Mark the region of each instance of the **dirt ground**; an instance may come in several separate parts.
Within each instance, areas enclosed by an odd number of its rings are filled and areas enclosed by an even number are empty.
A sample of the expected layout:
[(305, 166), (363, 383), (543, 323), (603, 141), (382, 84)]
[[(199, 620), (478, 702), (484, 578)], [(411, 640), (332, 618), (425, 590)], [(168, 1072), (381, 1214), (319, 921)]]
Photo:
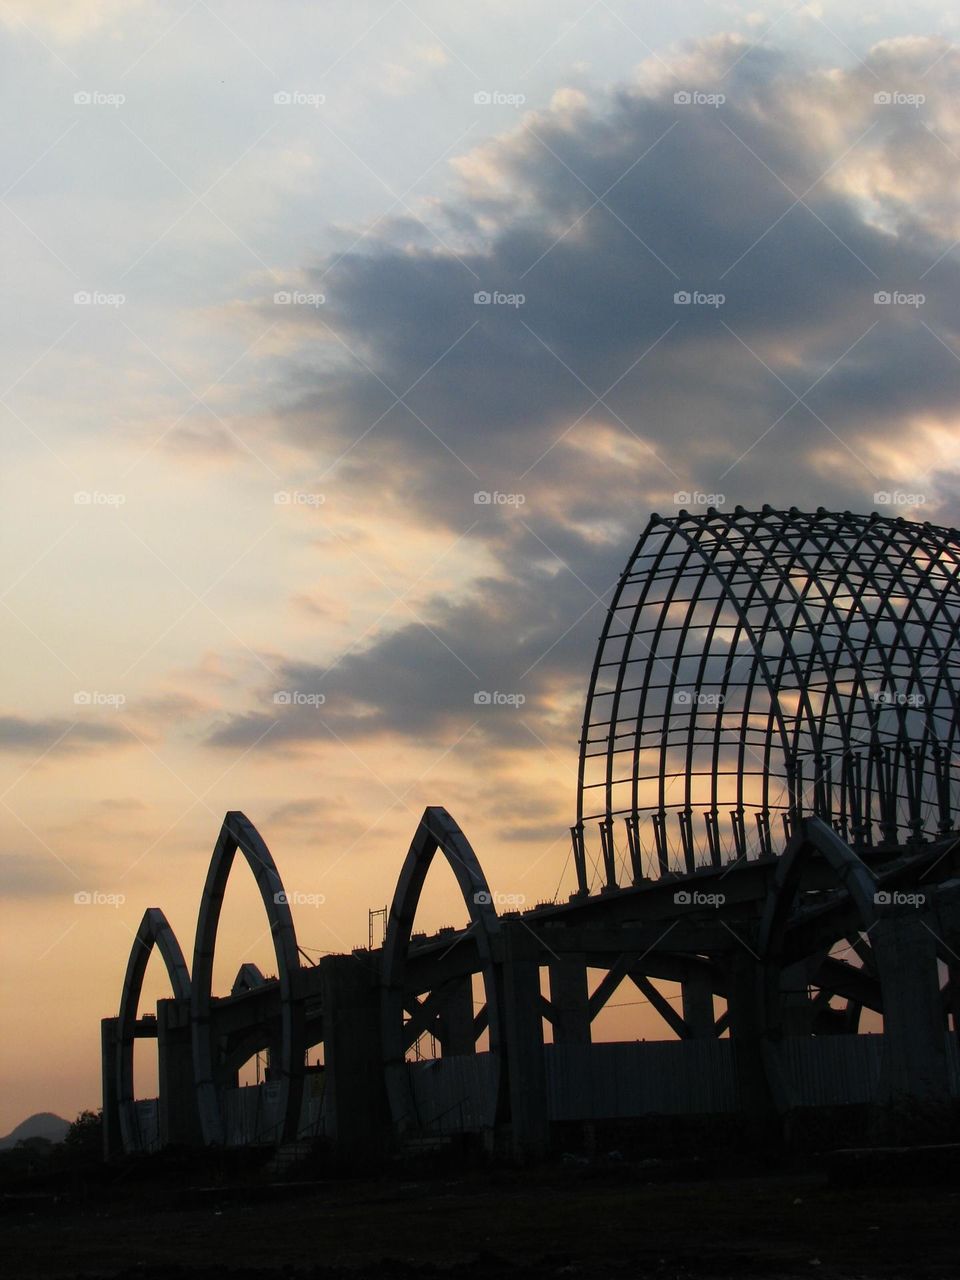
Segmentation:
[(20, 1280), (47, 1277), (138, 1280), (338, 1279), (431, 1276), (508, 1278), (570, 1277), (579, 1280), (645, 1277), (708, 1280), (737, 1276), (763, 1280), (801, 1275), (828, 1280), (939, 1280), (959, 1274), (957, 1232), (960, 1190), (946, 1187), (836, 1189), (821, 1174), (650, 1184), (639, 1170), (550, 1170), (532, 1175), (514, 1171), (401, 1181), (331, 1182), (261, 1190), (170, 1187), (136, 1190), (125, 1195), (6, 1201), (0, 1224), (3, 1275)]

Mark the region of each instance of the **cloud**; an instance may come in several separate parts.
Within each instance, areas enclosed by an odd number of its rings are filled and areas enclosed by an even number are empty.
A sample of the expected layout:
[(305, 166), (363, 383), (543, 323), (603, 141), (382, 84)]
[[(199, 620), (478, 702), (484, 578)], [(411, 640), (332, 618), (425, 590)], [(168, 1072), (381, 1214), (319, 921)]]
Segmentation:
[[(908, 485), (925, 493), (924, 516), (954, 522), (960, 350), (960, 276), (952, 249), (958, 141), (954, 104), (960, 56), (936, 41), (889, 42), (852, 70), (810, 70), (788, 55), (725, 38), (709, 42), (644, 80), (591, 99), (568, 93), (458, 161), (459, 193), (430, 210), (436, 240), (406, 219), (383, 220), (360, 247), (318, 265), (309, 275), (328, 303), (291, 326), (279, 428), (321, 468), (320, 484), (368, 502), (403, 501), (411, 527), (438, 522), (486, 547), (493, 568), (452, 601), (437, 595), (407, 620), (377, 629), (351, 651), (318, 662), (287, 659), (282, 677), (290, 689), (326, 697), (322, 705), (263, 706), (223, 721), (210, 740), (219, 746), (251, 743), (276, 720), (270, 743), (395, 734), (444, 740), (469, 730), (489, 749), (522, 742), (526, 733), (571, 749), (602, 605), (651, 509), (676, 510), (678, 491), (717, 495), (717, 505), (873, 508), (875, 491)], [(525, 706), (478, 707), (472, 700), (478, 691), (524, 694)], [(922, 79), (924, 104), (909, 102)]]
[[(601, 478), (602, 465), (586, 476), (569, 449), (604, 425), (648, 445), (649, 481), (673, 491), (676, 474), (715, 480), (733, 463), (732, 488), (765, 496), (778, 486), (784, 454), (818, 487), (834, 488), (811, 462), (811, 443), (842, 443), (851, 477), (872, 482), (864, 453), (874, 438), (897, 432), (906, 410), (954, 411), (960, 371), (956, 358), (909, 310), (879, 312), (873, 296), (880, 289), (912, 291), (944, 249), (933, 213), (911, 210), (918, 187), (943, 193), (957, 162), (914, 109), (873, 103), (877, 83), (910, 81), (899, 62), (917, 63), (916, 50), (877, 49), (878, 72), (804, 73), (783, 55), (747, 51), (724, 84), (722, 107), (674, 103), (674, 92), (707, 94), (730, 59), (729, 42), (714, 42), (654, 94), (639, 86), (610, 93), (604, 106), (529, 113), (519, 127), (460, 161), (466, 187), (461, 203), (446, 206), (445, 248), (412, 243), (403, 220), (385, 226), (373, 246), (318, 269), (329, 299), (323, 315), (313, 318), (318, 340), (327, 344), (332, 332), (356, 358), (315, 380), (310, 374), (283, 414), (290, 434), (358, 482), (376, 485), (398, 466), (417, 505), (462, 513), (472, 491), (509, 478), (554, 489)], [(956, 264), (946, 258), (926, 285), (923, 321), (949, 344), (959, 328)], [(931, 103), (948, 96), (958, 58), (944, 56), (926, 85)], [(676, 292), (724, 294), (723, 306), (674, 304)], [(522, 305), (473, 303), (477, 291), (525, 296)], [(776, 450), (755, 444), (772, 427)], [(815, 383), (807, 408), (793, 401)]]
[(134, 9), (142, 7), (142, 0), (7, 0), (0, 12), (0, 21), (15, 28), (23, 24), (39, 27), (60, 40), (67, 42), (83, 38)]
[(77, 889), (80, 875), (76, 868), (59, 863), (44, 853), (30, 854), (15, 852), (2, 852), (0, 856), (0, 884), (5, 898), (9, 900), (30, 900), (43, 898), (72, 896)]
[(86, 748), (108, 747), (119, 744), (128, 745), (135, 741), (122, 726), (102, 723), (73, 721), (55, 718), (43, 719), (32, 719), (15, 715), (0, 716), (0, 751), (29, 752), (55, 750), (74, 751)]

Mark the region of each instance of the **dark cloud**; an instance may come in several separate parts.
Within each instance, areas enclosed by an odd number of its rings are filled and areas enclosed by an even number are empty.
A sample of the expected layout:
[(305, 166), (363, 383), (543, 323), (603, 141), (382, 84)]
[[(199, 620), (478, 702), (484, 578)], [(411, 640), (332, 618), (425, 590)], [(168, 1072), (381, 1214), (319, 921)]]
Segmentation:
[(59, 863), (45, 853), (30, 854), (14, 852), (0, 853), (0, 890), (6, 899), (21, 900), (55, 897), (74, 893), (80, 886), (80, 875), (76, 868)]
[[(527, 721), (533, 717), (550, 736), (551, 697), (563, 667), (575, 670), (581, 663), (581, 646), (574, 637), (576, 618), (587, 609), (592, 616), (592, 629), (598, 628), (600, 601), (568, 575), (567, 589), (550, 589), (552, 575), (527, 565), (514, 581), (488, 580), (477, 588), (477, 598), (458, 605), (436, 600), (422, 622), (412, 621), (323, 665), (288, 661), (278, 669), (278, 687), (265, 693), (265, 709), (230, 719), (213, 734), (212, 741), (219, 746), (245, 745), (265, 735), (273, 749), (280, 743), (394, 734), (430, 739), (458, 734), (472, 726), (475, 738), (486, 741), (532, 742)], [(533, 594), (545, 606), (542, 616), (529, 618), (522, 632), (517, 633), (516, 622)]]
[[(923, 275), (944, 249), (924, 217), (913, 220), (877, 174), (868, 201), (837, 177), (856, 161), (888, 170), (938, 146), (940, 168), (956, 165), (914, 112), (872, 105), (877, 80), (851, 72), (839, 88), (768, 53), (751, 52), (722, 83), (728, 100), (719, 108), (674, 104), (675, 81), (657, 93), (620, 90), (601, 108), (533, 114), (514, 133), (487, 146), (485, 164), (505, 190), (481, 249), (429, 252), (407, 242), (402, 222), (389, 227), (373, 251), (350, 253), (324, 271), (329, 302), (317, 324), (325, 340), (331, 328), (357, 359), (305, 386), (287, 417), (291, 432), (332, 462), (347, 448), (347, 474), (375, 485), (399, 463), (420, 506), (460, 508), (480, 478), (552, 489), (601, 478), (562, 451), (564, 467), (522, 475), (582, 413), (589, 415), (573, 432), (588, 439), (596, 420), (649, 441), (680, 475), (710, 485), (782, 415), (772, 439), (753, 449), (728, 482), (738, 496), (776, 496), (784, 456), (803, 466), (810, 484), (823, 482), (810, 466), (811, 447), (837, 444), (830, 430), (851, 444), (849, 489), (874, 483), (855, 457), (859, 444), (898, 431), (904, 412), (952, 412), (960, 382), (958, 361), (922, 323), (950, 342), (960, 327), (956, 263), (946, 257), (931, 277)], [(928, 295), (923, 313), (874, 307), (875, 291), (896, 288)], [(526, 294), (523, 307), (473, 304), (477, 289)], [(726, 294), (723, 308), (675, 305), (680, 290)], [(709, 88), (723, 62), (716, 50), (705, 50), (695, 72)], [(673, 492), (672, 473), (655, 463), (643, 481)], [(928, 84), (931, 99), (949, 89), (950, 58)], [(837, 362), (808, 399), (813, 413), (791, 402)], [(605, 408), (591, 404), (614, 383)], [(894, 54), (877, 55), (888, 76)]]
[[(952, 464), (926, 444), (925, 425), (952, 424), (960, 391), (960, 283), (947, 198), (958, 167), (955, 138), (943, 133), (960, 62), (933, 42), (899, 42), (876, 49), (866, 67), (830, 74), (804, 69), (786, 56), (718, 41), (691, 53), (661, 85), (622, 88), (596, 103), (537, 112), (460, 164), (464, 186), (442, 229), (449, 249), (427, 248), (402, 221), (382, 223), (376, 239), (316, 269), (329, 302), (313, 319), (325, 368), (290, 362), (282, 427), (346, 490), (405, 501), (411, 522), (440, 522), (484, 545), (498, 569), (455, 603), (436, 600), (415, 619), (326, 664), (286, 664), (288, 684), (327, 696), (324, 706), (260, 709), (222, 724), (212, 740), (220, 745), (252, 742), (277, 718), (271, 742), (382, 733), (449, 738), (477, 720), (476, 690), (522, 692), (528, 703), (478, 720), (488, 743), (522, 741), (521, 718), (548, 743), (575, 739), (575, 691), (583, 691), (600, 619), (597, 597), (606, 595), (651, 509), (673, 510), (676, 491), (719, 493), (728, 503), (872, 508), (874, 491), (906, 485), (928, 497), (924, 516), (956, 522)], [(874, 103), (878, 90), (901, 90), (938, 59), (924, 80), (925, 109)], [(722, 106), (675, 103), (674, 93), (723, 90)], [(474, 303), (478, 290), (526, 295), (522, 305)], [(879, 291), (924, 294), (923, 305), (875, 303)], [(477, 505), (476, 492), (519, 494), (523, 503)], [(723, 305), (675, 302), (681, 292), (725, 295)], [(917, 462), (930, 466), (926, 484), (917, 484)]]
[(13, 715), (0, 716), (0, 751), (43, 751), (53, 748), (66, 751), (87, 748), (106, 747), (118, 744), (129, 744), (135, 739), (119, 725), (95, 722), (70, 721), (59, 719), (34, 719)]

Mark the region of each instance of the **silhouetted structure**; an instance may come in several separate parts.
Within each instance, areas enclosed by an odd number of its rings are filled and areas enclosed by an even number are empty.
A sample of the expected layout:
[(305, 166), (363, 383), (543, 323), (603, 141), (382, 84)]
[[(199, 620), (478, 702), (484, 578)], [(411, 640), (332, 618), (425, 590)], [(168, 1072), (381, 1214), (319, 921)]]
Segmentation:
[[(161, 911), (147, 911), (131, 955), (118, 1018), (103, 1021), (106, 1138), (109, 1152), (172, 1141), (289, 1143), (320, 1132), (351, 1154), (462, 1131), (504, 1135), (519, 1153), (545, 1150), (552, 1122), (664, 1113), (785, 1111), (798, 1106), (898, 1098), (941, 1100), (959, 1092), (960, 920), (956, 775), (960, 536), (954, 531), (897, 519), (765, 509), (652, 518), (615, 591), (594, 661), (585, 711), (573, 851), (578, 887), (567, 903), (499, 913), (471, 844), (443, 808), (426, 809), (401, 870), (382, 946), (303, 965), (280, 878), (266, 845), (242, 814), (226, 815), (201, 902), (191, 977)], [(239, 848), (256, 878), (273, 936), (279, 977), (269, 980), (245, 964), (229, 997), (211, 995), (213, 950), (226, 878)], [(660, 1014), (677, 1039), (652, 1043), (593, 1044), (591, 1025), (625, 980)], [(411, 931), (427, 870), (439, 851), (457, 876), (470, 924), (419, 938)], [(159, 1105), (133, 1102), (132, 1041), (159, 1037)], [(165, 958), (174, 993), (149, 1021), (136, 1012), (146, 960), (154, 944)], [(237, 1069), (262, 1049), (270, 1063), (265, 1084), (238, 1090)], [(425, 1035), (441, 1048), (439, 1058), (409, 1060)], [(859, 1034), (864, 1009), (882, 1017), (883, 1034)], [(304, 1067), (307, 1047), (323, 1043), (323, 1072)], [(656, 981), (678, 983), (678, 1008)]]
[(618, 883), (613, 837), (615, 820), (621, 817), (631, 879), (740, 858), (771, 853), (803, 813), (819, 816), (855, 847), (929, 839), (953, 829), (949, 772), (957, 731), (960, 546), (953, 531), (897, 520), (825, 512), (746, 512), (740, 507), (730, 514), (652, 518), (616, 590), (592, 670), (581, 744), (578, 826), (574, 831), (580, 886), (588, 884), (582, 825), (598, 819), (605, 884)]

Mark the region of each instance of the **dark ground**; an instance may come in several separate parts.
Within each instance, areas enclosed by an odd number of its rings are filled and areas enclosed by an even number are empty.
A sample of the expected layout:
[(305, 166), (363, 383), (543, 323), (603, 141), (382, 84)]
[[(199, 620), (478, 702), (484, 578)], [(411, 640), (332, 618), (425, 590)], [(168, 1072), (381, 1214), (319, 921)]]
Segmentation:
[(815, 1276), (820, 1280), (865, 1280), (957, 1277), (960, 1186), (836, 1187), (823, 1171), (742, 1177), (671, 1180), (674, 1171), (637, 1166), (553, 1166), (540, 1171), (437, 1172), (407, 1179), (341, 1180), (270, 1187), (252, 1184), (192, 1189), (167, 1177), (162, 1185), (73, 1191), (5, 1197), (0, 1224), (0, 1265), (11, 1280), (51, 1277), (163, 1280), (280, 1280), (451, 1276), (451, 1280), (571, 1278), (578, 1280), (654, 1277), (705, 1280)]

